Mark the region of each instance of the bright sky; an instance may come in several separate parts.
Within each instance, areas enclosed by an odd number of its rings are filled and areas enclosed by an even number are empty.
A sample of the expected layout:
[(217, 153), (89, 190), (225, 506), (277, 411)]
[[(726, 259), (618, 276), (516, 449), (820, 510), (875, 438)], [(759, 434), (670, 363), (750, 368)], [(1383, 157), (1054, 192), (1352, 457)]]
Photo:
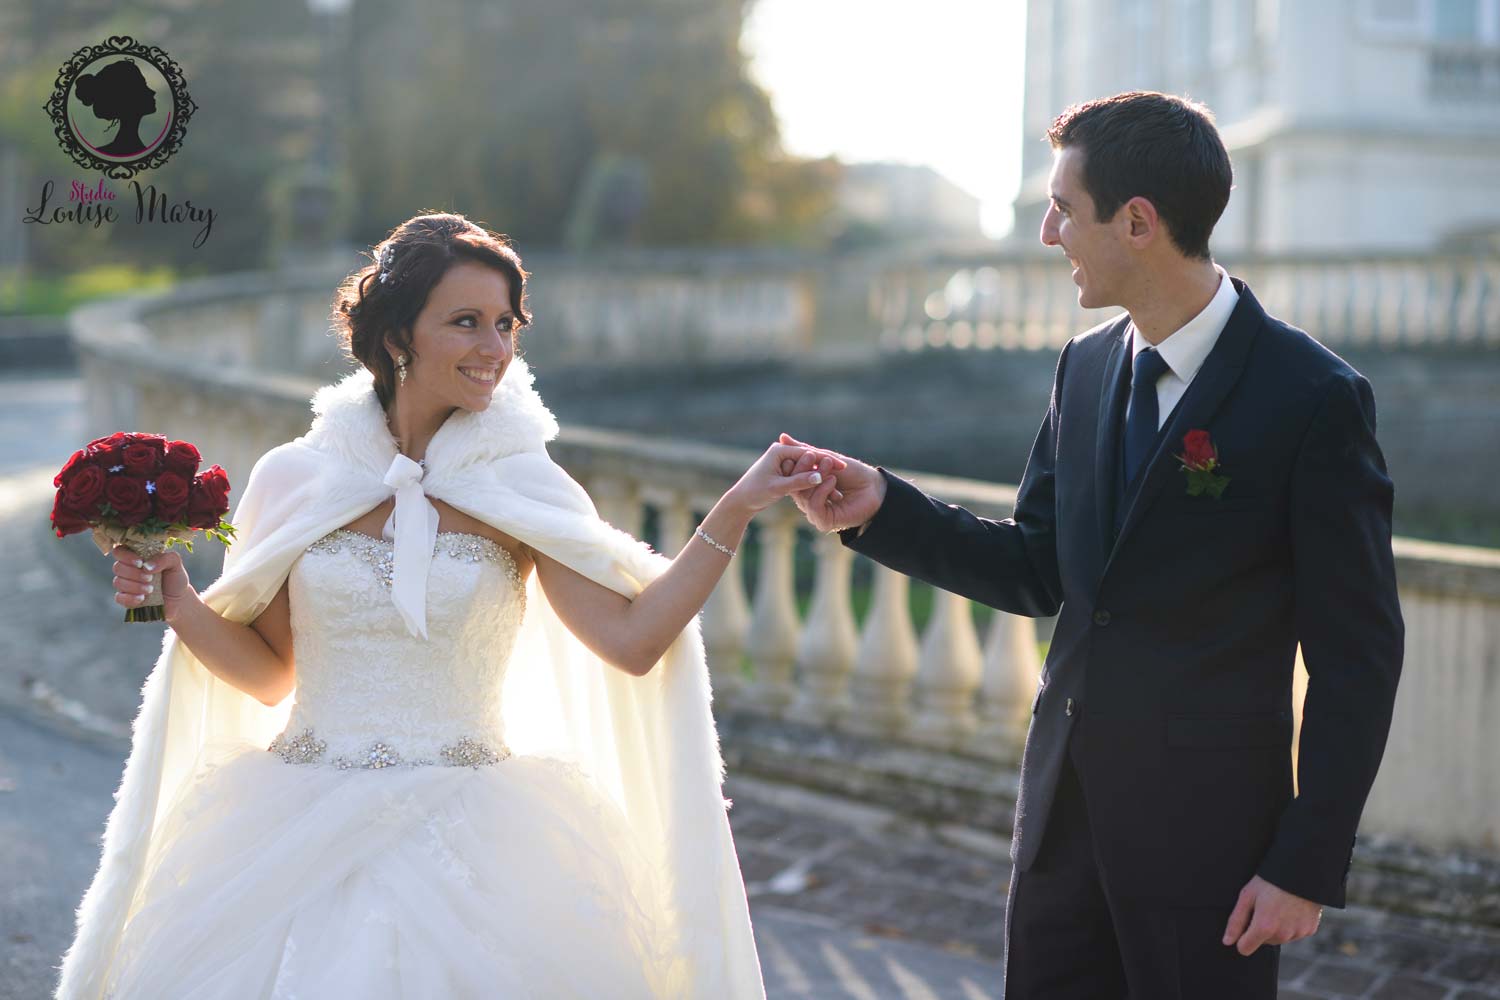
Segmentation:
[(813, 157), (832, 154), (847, 162), (882, 161), (928, 164), (984, 202), (983, 226), (990, 236), (1002, 236), (1012, 225), (1011, 203), (1019, 184), (1026, 0), (756, 0), (746, 26), (745, 45), (755, 76), (772, 97), (788, 152)]

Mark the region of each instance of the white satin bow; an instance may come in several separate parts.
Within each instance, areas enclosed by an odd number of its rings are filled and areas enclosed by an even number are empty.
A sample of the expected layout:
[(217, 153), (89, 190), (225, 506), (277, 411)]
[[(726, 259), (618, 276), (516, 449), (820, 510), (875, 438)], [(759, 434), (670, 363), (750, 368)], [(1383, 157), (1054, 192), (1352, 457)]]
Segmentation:
[(420, 484), (424, 470), (420, 464), (397, 452), (383, 479), (384, 484), (393, 488), (395, 495), (394, 508), (382, 531), (383, 537), (394, 541), (394, 557), (392, 599), (411, 634), (426, 639), (425, 600), (428, 574), (434, 548), (439, 520), (439, 513), (427, 498)]

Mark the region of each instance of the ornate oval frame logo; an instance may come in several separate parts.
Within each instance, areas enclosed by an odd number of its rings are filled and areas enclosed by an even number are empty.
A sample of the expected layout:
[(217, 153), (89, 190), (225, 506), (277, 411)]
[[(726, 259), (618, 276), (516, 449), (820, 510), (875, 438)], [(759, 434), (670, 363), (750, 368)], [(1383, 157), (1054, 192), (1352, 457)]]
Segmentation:
[[(188, 122), (197, 106), (188, 94), (180, 66), (159, 47), (142, 45), (129, 36), (111, 36), (102, 44), (79, 48), (59, 70), (52, 95), (44, 107), (53, 121), (55, 138), (76, 164), (88, 169), (98, 170), (113, 179), (126, 179), (141, 171), (161, 166), (180, 148)], [(158, 106), (152, 83), (164, 83), (172, 98), (165, 120), (158, 131), (143, 139), (136, 130), (142, 119), (155, 114)], [(90, 142), (83, 129), (82, 114), (86, 110), (93, 118), (114, 124), (118, 134), (107, 146)], [(141, 63), (158, 79), (151, 81)]]

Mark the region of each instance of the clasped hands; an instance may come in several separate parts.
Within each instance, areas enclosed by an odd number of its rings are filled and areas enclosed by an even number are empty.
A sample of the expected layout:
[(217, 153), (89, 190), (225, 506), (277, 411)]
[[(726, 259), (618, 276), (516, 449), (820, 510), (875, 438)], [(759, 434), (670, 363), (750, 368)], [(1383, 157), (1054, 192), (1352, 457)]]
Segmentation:
[[(878, 469), (851, 457), (800, 442), (784, 432), (757, 464), (769, 463), (766, 473), (796, 480), (753, 491), (765, 495), (767, 504), (773, 496), (788, 495), (816, 530), (826, 533), (864, 524), (874, 516), (885, 496), (885, 482)], [(764, 481), (766, 477), (748, 474), (742, 485)], [(758, 500), (750, 500), (752, 509), (760, 509), (765, 505)], [(809, 478), (812, 473), (819, 474), (815, 483)]]

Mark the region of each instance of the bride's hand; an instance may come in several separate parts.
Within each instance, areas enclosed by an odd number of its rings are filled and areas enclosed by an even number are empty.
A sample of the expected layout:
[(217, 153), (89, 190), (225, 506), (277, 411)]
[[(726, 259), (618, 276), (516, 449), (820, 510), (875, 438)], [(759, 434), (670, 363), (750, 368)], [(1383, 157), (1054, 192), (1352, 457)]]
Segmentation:
[(731, 490), (741, 504), (752, 516), (784, 496), (816, 486), (844, 467), (845, 463), (835, 456), (817, 449), (776, 443), (771, 445), (741, 478)]
[[(116, 560), (113, 567), (115, 595), (115, 602), (128, 609), (142, 606), (149, 587), (160, 587), (165, 615), (168, 620), (173, 619), (179, 606), (191, 589), (187, 572), (177, 551), (169, 549), (145, 560), (125, 545), (115, 545), (110, 552)], [(147, 569), (144, 563), (148, 563), (155, 569)]]

